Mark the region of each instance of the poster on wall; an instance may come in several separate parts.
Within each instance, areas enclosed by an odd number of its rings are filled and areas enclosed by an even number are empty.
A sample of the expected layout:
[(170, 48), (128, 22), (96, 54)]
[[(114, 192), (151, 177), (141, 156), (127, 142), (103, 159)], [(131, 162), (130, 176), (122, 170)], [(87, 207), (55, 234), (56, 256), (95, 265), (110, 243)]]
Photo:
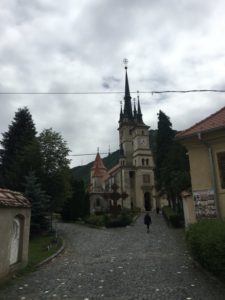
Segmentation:
[(216, 212), (215, 195), (214, 190), (199, 190), (197, 191), (193, 191), (193, 195), (195, 207), (196, 217), (199, 218), (215, 218), (216, 216)]

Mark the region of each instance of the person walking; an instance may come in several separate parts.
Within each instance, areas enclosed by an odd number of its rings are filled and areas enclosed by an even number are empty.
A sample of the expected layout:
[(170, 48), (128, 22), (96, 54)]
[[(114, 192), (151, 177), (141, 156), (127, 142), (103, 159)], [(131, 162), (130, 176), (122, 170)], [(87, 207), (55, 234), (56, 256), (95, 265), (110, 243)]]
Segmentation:
[(149, 213), (146, 213), (145, 217), (144, 218), (144, 223), (147, 227), (147, 233), (151, 232), (150, 231), (149, 228), (150, 230), (150, 224), (152, 223), (151, 219), (151, 215), (150, 217)]

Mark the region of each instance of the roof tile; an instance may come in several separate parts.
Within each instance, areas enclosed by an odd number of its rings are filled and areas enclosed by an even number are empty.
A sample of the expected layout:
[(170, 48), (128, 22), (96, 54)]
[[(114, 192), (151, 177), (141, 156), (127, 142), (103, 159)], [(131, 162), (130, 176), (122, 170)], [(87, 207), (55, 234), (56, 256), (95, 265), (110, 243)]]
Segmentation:
[(191, 127), (181, 132), (180, 132), (176, 135), (176, 139), (180, 139), (188, 137), (198, 133), (202, 133), (204, 132), (211, 131), (223, 128), (225, 129), (225, 106), (218, 111), (199, 122), (194, 125)]
[(0, 189), (0, 207), (13, 207), (30, 208), (31, 206), (31, 204), (29, 200), (23, 196), (23, 194), (9, 190), (5, 189)]

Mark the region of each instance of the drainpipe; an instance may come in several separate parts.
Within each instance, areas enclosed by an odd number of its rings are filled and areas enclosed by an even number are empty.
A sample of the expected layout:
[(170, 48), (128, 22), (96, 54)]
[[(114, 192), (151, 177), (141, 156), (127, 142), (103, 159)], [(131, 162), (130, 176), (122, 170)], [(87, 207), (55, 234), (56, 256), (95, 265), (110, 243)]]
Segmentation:
[(220, 218), (219, 204), (218, 199), (218, 193), (216, 183), (216, 179), (215, 164), (214, 162), (212, 148), (210, 144), (203, 140), (200, 131), (197, 135), (199, 141), (208, 149), (208, 153), (210, 165), (210, 171), (212, 186), (213, 189), (215, 194), (215, 203), (217, 215), (218, 218)]

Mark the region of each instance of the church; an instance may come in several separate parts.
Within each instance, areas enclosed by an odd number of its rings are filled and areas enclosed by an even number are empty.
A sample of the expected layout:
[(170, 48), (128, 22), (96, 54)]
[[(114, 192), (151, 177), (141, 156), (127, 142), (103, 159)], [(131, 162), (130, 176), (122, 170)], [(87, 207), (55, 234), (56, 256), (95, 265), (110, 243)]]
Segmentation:
[(143, 121), (140, 100), (138, 95), (137, 104), (134, 102), (132, 107), (127, 70), (127, 66), (125, 66), (125, 91), (123, 108), (121, 105), (118, 130), (119, 134), (120, 156), (119, 163), (109, 170), (107, 170), (101, 158), (99, 153), (97, 153), (95, 160), (91, 169), (89, 190), (90, 196), (90, 213), (101, 212), (109, 212), (115, 202), (113, 202), (113, 195), (115, 195), (118, 208), (124, 208), (144, 210), (149, 211), (156, 208), (155, 186), (154, 173), (154, 163), (149, 138), (149, 128)]

